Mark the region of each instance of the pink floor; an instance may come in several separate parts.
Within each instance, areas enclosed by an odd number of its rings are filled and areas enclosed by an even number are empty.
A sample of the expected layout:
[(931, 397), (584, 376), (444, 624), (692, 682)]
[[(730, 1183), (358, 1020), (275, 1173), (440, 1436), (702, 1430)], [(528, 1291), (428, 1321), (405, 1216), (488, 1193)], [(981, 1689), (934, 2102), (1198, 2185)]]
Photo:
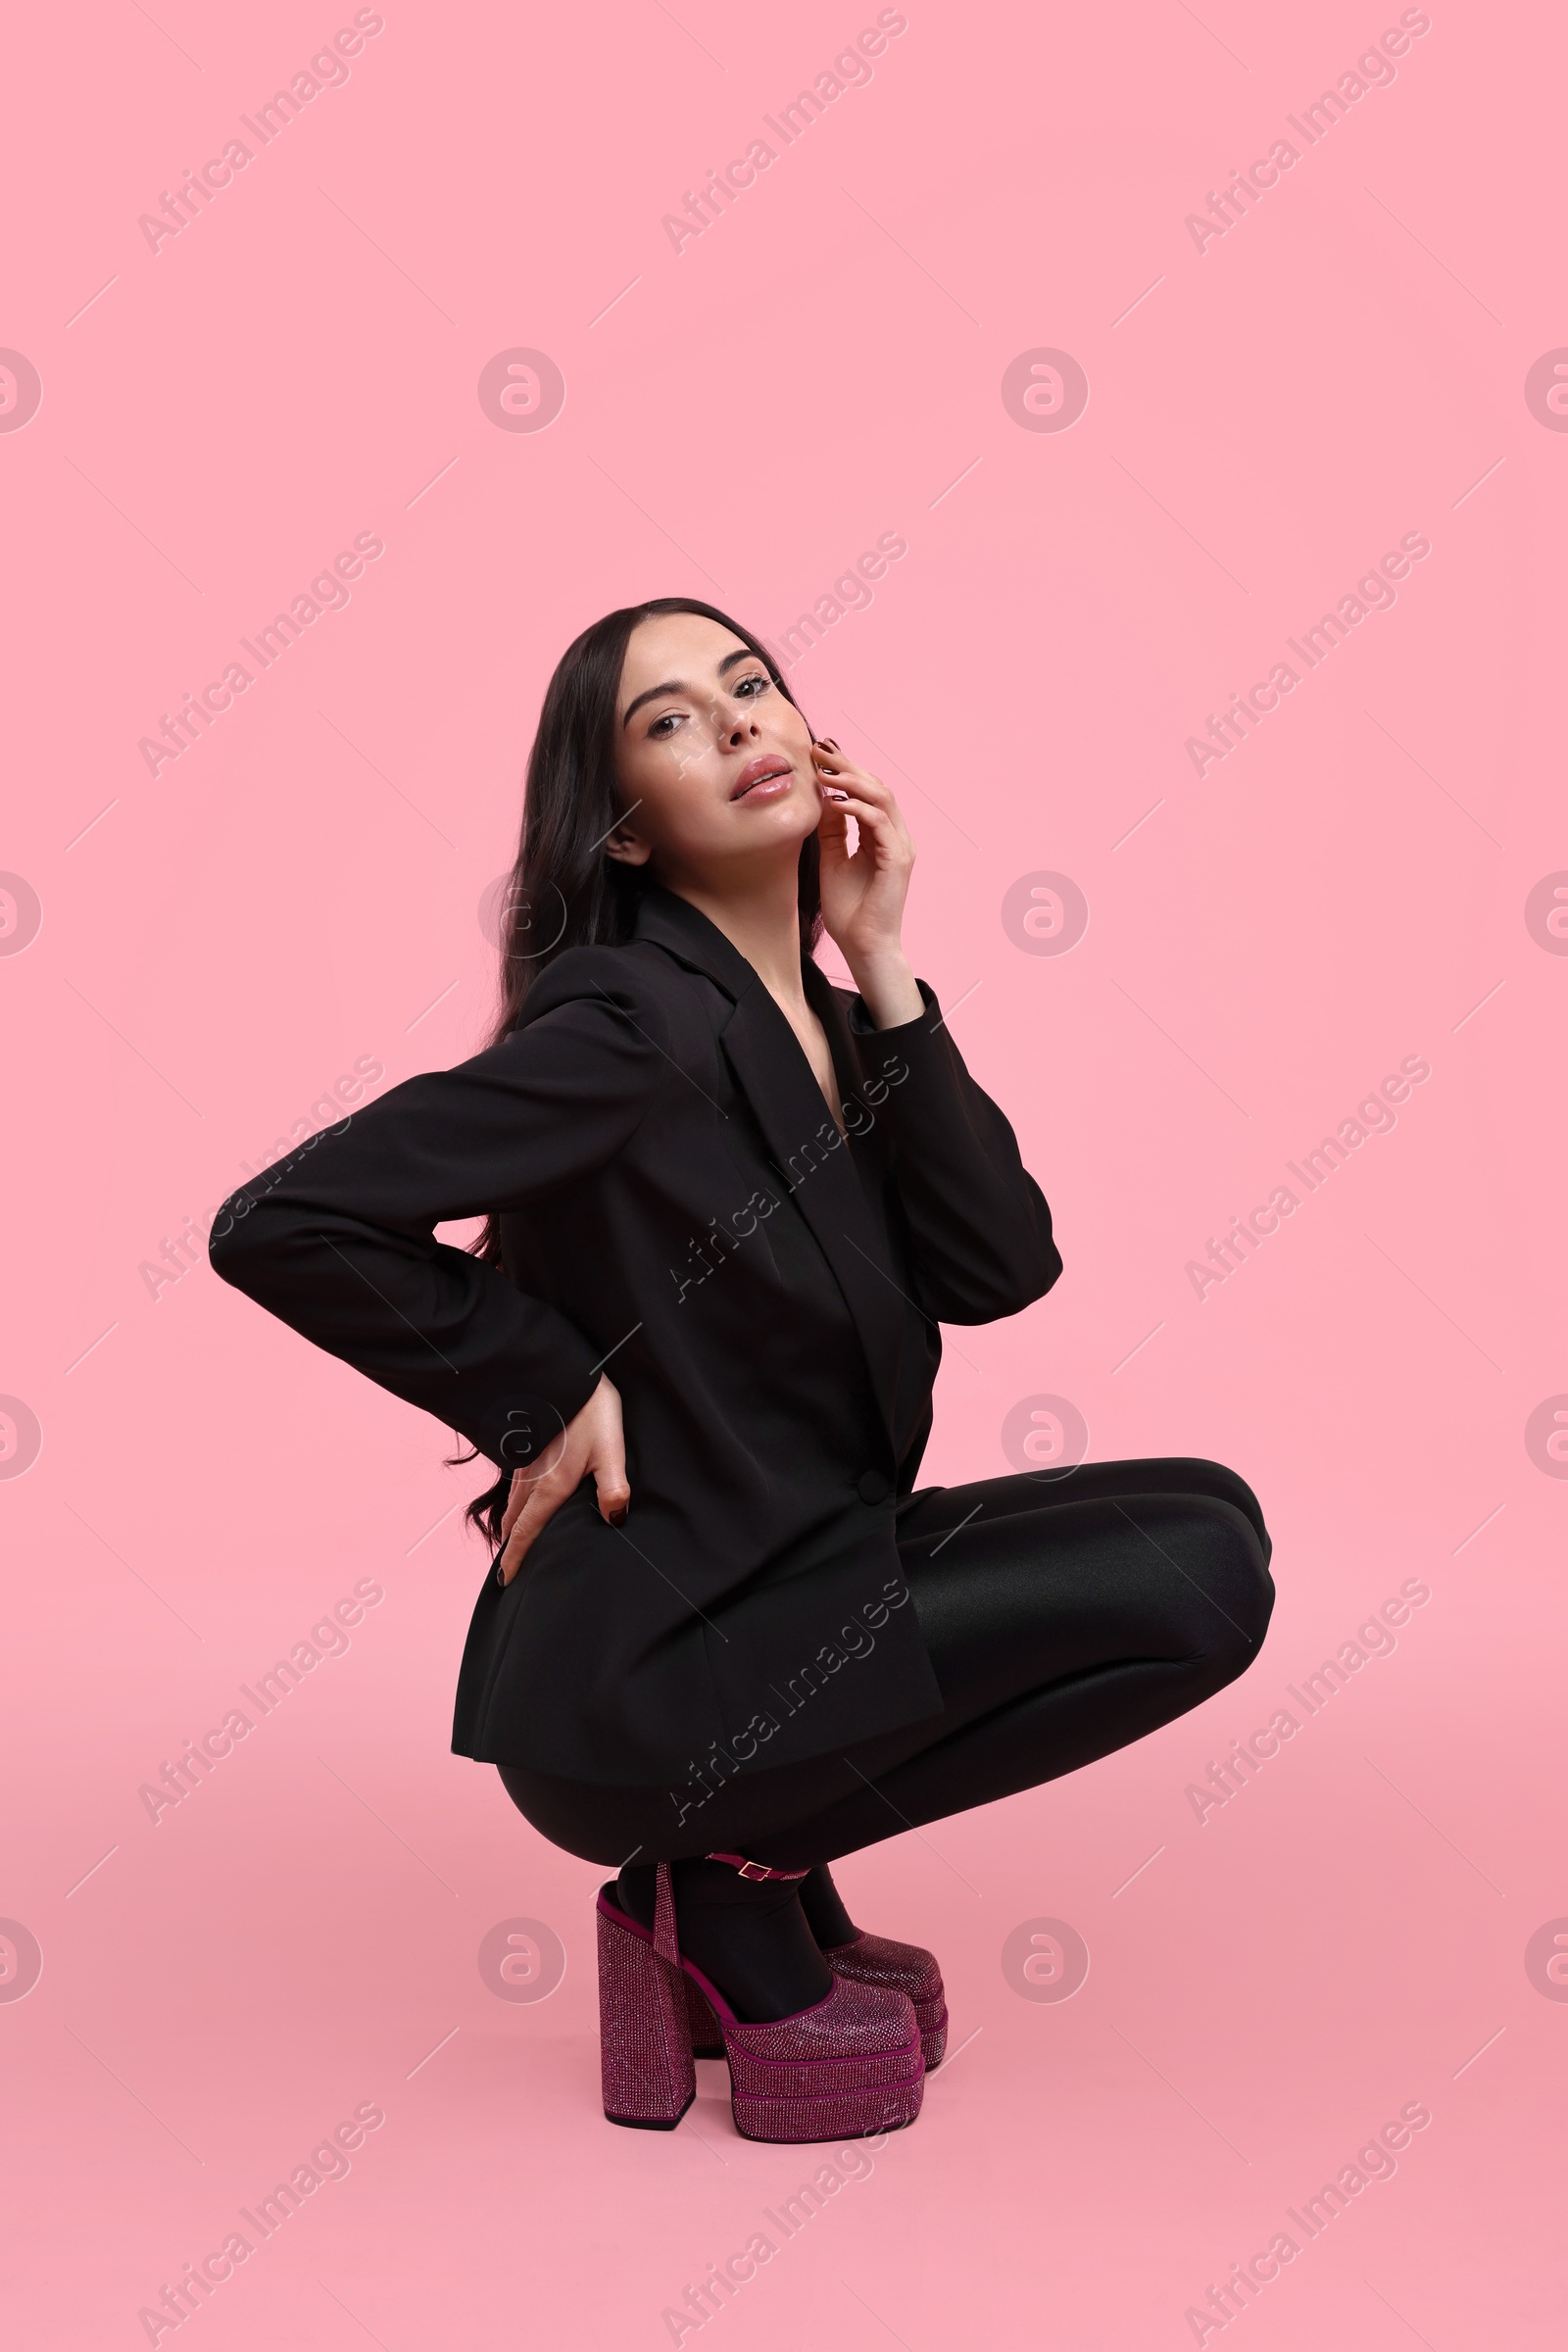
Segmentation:
[[(1568, 2052), (1568, 1881), (1562, 1812), (1568, 1378), (1561, 1198), (1568, 871), (1560, 715), (1568, 341), (1560, 230), (1562, 16), (1544, 8), (1092, 9), (663, 6), (264, 11), (101, 2), (13, 30), (4, 163), (11, 260), (0, 309), (0, 632), (8, 653), (0, 960), (9, 1134), (0, 1425), (4, 2340), (21, 2348), (452, 2352), (501, 2345), (1142, 2352), (1240, 2337), (1256, 2352), (1557, 2352)], [(487, 913), (514, 844), (520, 768), (545, 678), (569, 636), (614, 603), (700, 592), (773, 639), (812, 723), (895, 785), (919, 840), (910, 945), (1054, 1203), (1067, 1273), (1014, 1323), (950, 1335), (928, 1483), (1026, 1466), (1052, 1412), (1099, 1457), (1200, 1452), (1242, 1469), (1270, 1515), (1280, 1605), (1257, 1664), (1201, 1711), (1070, 1780), (851, 1859), (841, 1877), (858, 1920), (939, 1949), (954, 2038), (916, 2128), (874, 2147), (766, 2149), (734, 2136), (718, 2066), (673, 2135), (612, 2132), (598, 2114), (591, 1869), (537, 1838), (485, 1769), (448, 1753), (451, 1689), (482, 1560), (455, 1515), (477, 1479), (440, 1466), (447, 1434), (270, 1323), (209, 1272), (200, 1238), (228, 1190), (358, 1100), (477, 1050), (492, 1006)], [(250, 1721), (176, 1803), (150, 1791), (235, 1709)], [(292, 1654), (303, 1679), (264, 1712), (258, 1682)], [(1215, 1247), (1284, 1190), (1222, 1273)], [(254, 650), (276, 612), (297, 616), (285, 653)]]

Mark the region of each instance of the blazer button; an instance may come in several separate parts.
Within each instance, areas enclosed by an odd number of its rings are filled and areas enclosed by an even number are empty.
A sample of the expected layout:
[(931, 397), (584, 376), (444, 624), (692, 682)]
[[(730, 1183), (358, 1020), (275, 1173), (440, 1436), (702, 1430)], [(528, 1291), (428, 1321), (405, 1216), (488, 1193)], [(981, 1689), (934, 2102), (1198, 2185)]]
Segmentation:
[(892, 1491), (891, 1484), (887, 1477), (879, 1470), (871, 1469), (861, 1473), (857, 1482), (857, 1491), (861, 1500), (870, 1506), (886, 1500)]

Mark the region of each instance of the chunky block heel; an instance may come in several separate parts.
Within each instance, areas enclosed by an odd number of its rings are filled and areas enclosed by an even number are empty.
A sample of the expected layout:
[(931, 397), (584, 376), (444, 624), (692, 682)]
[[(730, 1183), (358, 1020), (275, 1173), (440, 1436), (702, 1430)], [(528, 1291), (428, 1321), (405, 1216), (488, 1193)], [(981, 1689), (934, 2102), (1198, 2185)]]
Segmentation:
[(723, 2058), (725, 2051), (717, 2020), (710, 2004), (691, 1975), (683, 1969), (682, 1974), (694, 2058)]
[(711, 2034), (729, 2064), (736, 2132), (758, 2141), (796, 2143), (859, 2136), (905, 2128), (920, 2113), (925, 2072), (915, 2008), (897, 1986), (860, 1984), (837, 1976), (824, 1999), (782, 2020), (741, 2022), (717, 1988), (678, 1949), (668, 1864), (660, 1864), (654, 1929), (646, 1929), (619, 1910), (612, 1885), (602, 1888), (598, 1902), (604, 2103), (608, 2120), (646, 2129), (673, 2129), (694, 2096), (693, 2041)]
[(679, 1976), (656, 1951), (651, 1936), (607, 1904), (604, 1893), (599, 1901), (598, 1939), (603, 2102), (607, 2120), (634, 2129), (672, 2130), (695, 2097), (695, 2075), (685, 1994)]

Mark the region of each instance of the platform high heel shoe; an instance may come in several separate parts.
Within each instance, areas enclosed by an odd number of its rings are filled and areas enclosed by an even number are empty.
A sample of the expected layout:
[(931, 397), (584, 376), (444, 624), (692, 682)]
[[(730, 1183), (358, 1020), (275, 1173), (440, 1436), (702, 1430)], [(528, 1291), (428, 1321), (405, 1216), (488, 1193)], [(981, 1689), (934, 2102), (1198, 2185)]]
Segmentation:
[[(679, 1951), (669, 1865), (659, 1864), (653, 1930), (642, 1927), (618, 1906), (613, 1882), (597, 1898), (604, 2110), (608, 2120), (638, 2129), (670, 2130), (678, 2123), (695, 2095), (694, 2051), (686, 1986), (701, 1994), (729, 2070), (736, 2132), (753, 2140), (795, 2143), (859, 2136), (904, 2128), (920, 2113), (925, 2070), (914, 2008), (906, 1993), (894, 1986), (858, 1983), (837, 1974), (826, 1997), (787, 2017), (760, 2023), (739, 2020), (717, 1987)], [(737, 1857), (714, 1855), (756, 1877), (794, 1877)]]
[[(946, 2051), (949, 2019), (940, 1965), (930, 1950), (862, 1931), (854, 1931), (847, 1941), (822, 1945), (822, 1956), (835, 1976), (876, 1987), (903, 1991), (913, 2004), (920, 2039), (924, 2069), (928, 2072), (939, 2066)], [(716, 2017), (693, 1976), (684, 1979), (694, 2056), (717, 2057), (723, 2054)], [(741, 1864), (741, 1856), (712, 1857)], [(752, 1874), (759, 1874), (760, 1866), (747, 1865)]]

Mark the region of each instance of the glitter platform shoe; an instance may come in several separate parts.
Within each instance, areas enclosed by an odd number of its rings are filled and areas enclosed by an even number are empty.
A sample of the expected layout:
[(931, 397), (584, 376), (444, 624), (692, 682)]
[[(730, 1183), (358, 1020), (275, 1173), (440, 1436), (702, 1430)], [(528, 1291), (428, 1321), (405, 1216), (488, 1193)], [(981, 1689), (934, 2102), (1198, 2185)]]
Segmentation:
[[(823, 1955), (834, 1975), (847, 1981), (901, 1991), (908, 1997), (914, 2008), (925, 2072), (937, 2068), (945, 2054), (949, 2022), (942, 1975), (935, 1955), (923, 1948), (862, 1932), (848, 1943), (823, 1949)], [(695, 2057), (717, 2057), (724, 2054), (716, 2017), (695, 1979), (688, 1973), (684, 1979), (689, 2024)]]
[(929, 2071), (939, 2066), (947, 2048), (948, 2017), (943, 1981), (935, 1955), (923, 1948), (861, 1931), (852, 1942), (825, 1950), (823, 1955), (835, 1975), (847, 1981), (904, 1992), (912, 2003), (920, 2036), (924, 2068)]
[[(920, 2034), (912, 2004), (903, 1988), (888, 1983), (860, 1983), (836, 1973), (829, 1995), (794, 2015), (768, 2022), (740, 2021), (715, 1986), (679, 1952), (669, 1865), (658, 1865), (654, 1929), (645, 1929), (618, 1908), (613, 1882), (597, 1898), (604, 2110), (609, 2121), (639, 2129), (670, 2130), (678, 2123), (695, 2095), (693, 2034), (686, 1988), (699, 1993), (707, 2011), (706, 2029), (729, 2064), (734, 2124), (740, 2135), (759, 2141), (797, 2143), (853, 2137), (904, 2128), (918, 2116), (925, 2082)], [(737, 1857), (714, 1855), (755, 1877), (787, 1877)]]

